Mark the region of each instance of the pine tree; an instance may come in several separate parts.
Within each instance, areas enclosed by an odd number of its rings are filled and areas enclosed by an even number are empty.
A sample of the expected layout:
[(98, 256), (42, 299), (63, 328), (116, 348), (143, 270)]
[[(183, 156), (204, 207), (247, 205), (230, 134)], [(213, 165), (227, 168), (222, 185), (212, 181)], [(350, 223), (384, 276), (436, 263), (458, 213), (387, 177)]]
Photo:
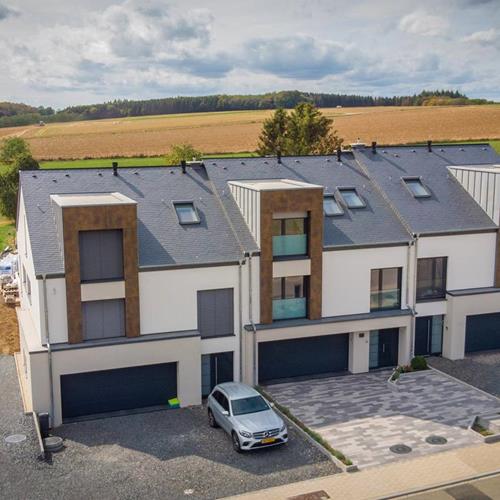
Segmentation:
[(274, 112), (272, 116), (264, 121), (262, 131), (259, 137), (259, 142), (257, 152), (260, 156), (273, 155), (280, 151), (284, 153), (285, 143), (285, 135), (287, 128), (288, 117), (286, 111), (280, 107)]

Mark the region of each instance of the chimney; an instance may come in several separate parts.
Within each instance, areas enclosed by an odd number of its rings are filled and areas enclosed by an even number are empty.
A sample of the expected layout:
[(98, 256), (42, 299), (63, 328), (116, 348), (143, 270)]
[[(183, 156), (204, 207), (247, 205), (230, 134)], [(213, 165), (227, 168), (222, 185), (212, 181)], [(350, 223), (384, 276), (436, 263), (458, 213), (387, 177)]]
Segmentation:
[(278, 149), (277, 152), (277, 161), (280, 165), (281, 163), (281, 150)]
[(341, 162), (341, 150), (339, 147), (336, 151), (337, 159), (338, 162)]
[(184, 174), (186, 174), (186, 160), (181, 160), (181, 166), (183, 175)]
[(113, 175), (116, 176), (118, 175), (118, 162), (112, 162)]
[(374, 140), (371, 144), (372, 153), (375, 154), (376, 154), (377, 151), (376, 150), (377, 142), (375, 141)]
[(432, 152), (432, 141), (430, 140), (427, 141), (427, 146), (428, 152)]

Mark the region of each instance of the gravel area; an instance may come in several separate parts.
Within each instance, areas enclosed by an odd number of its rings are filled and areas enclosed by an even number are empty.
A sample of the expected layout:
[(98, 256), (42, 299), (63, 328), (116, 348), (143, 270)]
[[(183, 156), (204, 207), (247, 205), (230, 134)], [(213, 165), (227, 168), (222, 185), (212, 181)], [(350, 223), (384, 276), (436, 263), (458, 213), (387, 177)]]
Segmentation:
[(465, 359), (453, 361), (442, 357), (433, 357), (427, 359), (431, 366), (439, 370), (498, 397), (500, 397), (500, 350), (495, 350), (478, 353), (468, 354)]
[[(162, 498), (218, 498), (340, 472), (320, 451), (291, 428), (289, 443), (284, 446), (259, 450), (241, 455), (233, 451), (229, 437), (221, 430), (208, 427), (205, 407), (178, 409), (67, 424), (53, 432), (65, 439), (65, 450), (52, 455), (51, 463), (39, 462), (27, 449), (18, 459), (14, 454), (4, 452), (4, 442), (0, 447), (0, 498), (103, 499)], [(19, 413), (19, 399), (12, 358), (0, 358), (0, 372), (3, 390), (6, 379), (9, 391), (2, 390), (0, 414), (2, 433), (28, 431), (20, 424), (25, 420)]]

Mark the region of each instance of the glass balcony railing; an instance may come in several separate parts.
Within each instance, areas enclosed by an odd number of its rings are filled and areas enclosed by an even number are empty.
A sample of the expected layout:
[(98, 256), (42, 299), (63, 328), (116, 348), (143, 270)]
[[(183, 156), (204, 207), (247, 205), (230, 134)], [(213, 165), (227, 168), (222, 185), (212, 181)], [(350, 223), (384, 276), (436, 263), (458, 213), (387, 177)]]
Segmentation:
[(376, 310), (385, 309), (398, 309), (401, 307), (400, 300), (400, 289), (392, 289), (388, 290), (371, 292), (371, 302), (370, 306), (372, 311)]
[(273, 299), (273, 320), (291, 319), (296, 318), (301, 318), (306, 317), (306, 297), (302, 298), (280, 299)]
[(273, 236), (273, 257), (296, 256), (307, 255), (307, 234), (299, 234), (297, 235), (291, 235)]

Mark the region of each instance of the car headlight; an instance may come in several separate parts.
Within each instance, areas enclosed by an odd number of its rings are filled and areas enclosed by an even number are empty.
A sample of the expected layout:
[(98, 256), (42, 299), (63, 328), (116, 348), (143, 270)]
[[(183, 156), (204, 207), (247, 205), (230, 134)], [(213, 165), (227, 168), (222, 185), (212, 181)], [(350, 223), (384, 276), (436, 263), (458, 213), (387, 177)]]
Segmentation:
[(249, 432), (242, 430), (239, 431), (239, 432), (241, 436), (245, 437), (246, 438), (251, 438), (252, 436), (253, 435)]
[(283, 424), (283, 425), (280, 430), (280, 432), (284, 432), (286, 429), (286, 424)]

